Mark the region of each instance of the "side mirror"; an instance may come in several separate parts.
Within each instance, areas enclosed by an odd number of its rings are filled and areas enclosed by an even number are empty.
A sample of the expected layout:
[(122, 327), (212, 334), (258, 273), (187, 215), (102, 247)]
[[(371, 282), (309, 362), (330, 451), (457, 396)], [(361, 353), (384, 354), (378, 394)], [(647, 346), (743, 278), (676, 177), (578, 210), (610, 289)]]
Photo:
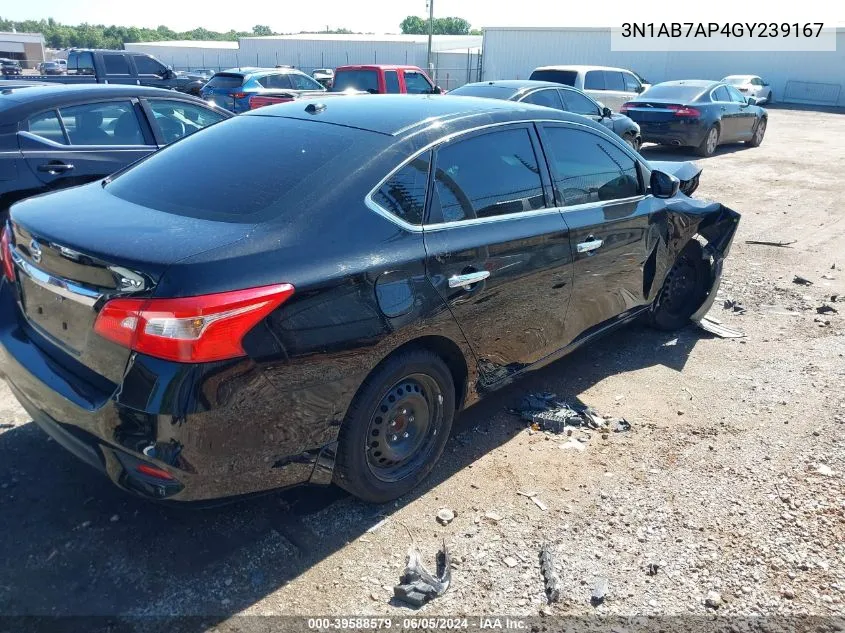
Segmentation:
[(651, 171), (650, 184), (651, 192), (654, 197), (664, 199), (673, 197), (678, 193), (680, 185), (679, 179), (674, 176), (658, 170)]
[(756, 105), (757, 101), (756, 97), (751, 96), (747, 96), (749, 97), (746, 97), (746, 103), (750, 105)]
[(645, 91), (645, 87), (641, 85), (639, 85), (636, 90), (637, 93), (641, 93)]
[(612, 117), (612, 113), (611, 109), (607, 107), (603, 107), (602, 112), (602, 117), (605, 118), (610, 118)]
[(440, 86), (436, 86), (432, 89), (431, 93), (434, 94), (442, 94), (443, 92), (442, 88)]

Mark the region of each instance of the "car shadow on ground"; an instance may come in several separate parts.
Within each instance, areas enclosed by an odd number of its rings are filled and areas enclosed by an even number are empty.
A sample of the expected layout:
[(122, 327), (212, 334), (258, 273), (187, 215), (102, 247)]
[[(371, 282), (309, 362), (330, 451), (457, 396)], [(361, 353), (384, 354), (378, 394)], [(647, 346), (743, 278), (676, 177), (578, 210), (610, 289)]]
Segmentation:
[(680, 162), (709, 160), (721, 156), (743, 151), (751, 148), (746, 143), (738, 142), (719, 145), (714, 153), (708, 157), (703, 157), (696, 154), (693, 147), (673, 146), (651, 144), (647, 144), (640, 148), (640, 153), (646, 160), (653, 161), (671, 161)]
[(186, 615), (203, 616), (186, 630), (203, 631), (258, 602), (365, 533), (367, 529), (506, 442), (526, 426), (518, 417), (501, 414), (528, 392), (551, 391), (562, 397), (577, 396), (609, 376), (660, 364), (681, 372), (697, 341), (710, 335), (691, 326), (672, 335), (634, 324), (543, 369), (528, 374), (515, 383), (492, 394), (459, 416), (441, 462), (421, 486), (395, 503), (373, 506), (357, 501), (336, 488), (302, 488), (203, 510), (160, 506), (127, 495), (65, 451), (31, 422), (0, 433), (0, 560), (5, 561), (0, 576), (0, 612), (6, 616), (46, 615), (51, 616)]

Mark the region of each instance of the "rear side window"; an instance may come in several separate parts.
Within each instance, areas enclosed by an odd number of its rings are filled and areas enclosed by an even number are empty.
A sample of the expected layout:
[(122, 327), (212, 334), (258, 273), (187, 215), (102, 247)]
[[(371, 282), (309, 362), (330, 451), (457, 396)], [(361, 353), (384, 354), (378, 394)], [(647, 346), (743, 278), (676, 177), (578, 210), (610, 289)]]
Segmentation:
[(608, 141), (592, 133), (567, 128), (545, 126), (552, 162), (552, 171), (556, 187), (563, 200), (564, 206), (568, 206), (621, 199), (641, 194), (641, 190), (636, 162), (623, 151)]
[(584, 87), (585, 90), (605, 90), (605, 71), (589, 71), (585, 74)]
[(128, 61), (124, 55), (120, 54), (103, 54), (103, 61), (105, 69), (107, 75), (125, 75), (130, 74), (130, 71)]
[(524, 102), (556, 109), (561, 110), (563, 109), (562, 103), (557, 89), (546, 89), (533, 92), (526, 96), (522, 101)]
[(28, 121), (29, 132), (43, 138), (57, 143), (66, 144), (67, 142), (55, 109), (32, 116)]
[(426, 152), (413, 160), (393, 175), (372, 197), (373, 201), (387, 211), (408, 223), (421, 226), (423, 219), (430, 161), (430, 152)]
[(400, 93), (400, 89), (398, 79), (398, 75), (397, 71), (389, 71), (385, 71), (386, 92), (389, 94), (396, 94)]
[(133, 58), (138, 75), (155, 75), (160, 76), (164, 74), (166, 67), (156, 60), (150, 57), (142, 55), (135, 55)]
[(243, 75), (227, 74), (215, 74), (204, 87), (208, 88), (229, 89), (237, 88), (241, 86), (244, 80)]
[[(326, 186), (332, 192), (341, 190), (345, 178), (354, 176), (349, 165), (359, 165), (385, 146), (379, 134), (334, 125), (270, 116), (242, 115), (220, 123), (162, 149), (115, 178), (105, 189), (113, 195), (130, 202), (172, 214), (228, 222), (258, 222), (282, 216), (300, 215), (326, 194)], [(269, 159), (266, 152), (256, 151), (259, 146), (282, 148)], [(344, 209), (338, 206), (337, 213), (343, 213)]]
[(731, 86), (728, 86), (727, 89), (731, 101), (738, 103), (746, 103), (746, 100), (740, 92)]
[(133, 105), (127, 101), (118, 101), (80, 105), (60, 109), (60, 113), (72, 145), (141, 145), (145, 143)]
[(725, 86), (721, 86), (712, 92), (712, 99), (716, 101), (723, 102), (730, 102), (731, 100), (730, 94)]
[(375, 93), (379, 92), (378, 75), (375, 70), (349, 70), (336, 73), (332, 89), (335, 92), (341, 92), (348, 89), (361, 90)]
[(154, 115), (155, 124), (165, 144), (172, 142), (189, 135), (207, 126), (222, 120), (224, 116), (212, 110), (196, 104), (176, 100), (164, 99), (150, 99), (148, 103)]
[(67, 70), (68, 74), (89, 75), (95, 75), (94, 61), (91, 52), (71, 52), (68, 57)]
[(531, 80), (547, 81), (571, 86), (575, 86), (577, 75), (577, 71), (563, 70), (535, 70), (530, 77)]
[(567, 111), (577, 114), (586, 115), (599, 115), (598, 105), (585, 95), (573, 90), (562, 90), (561, 93)]
[(538, 163), (528, 130), (524, 127), (487, 133), (447, 144), (437, 151), (435, 179), (430, 223), (459, 221), (528, 211), (543, 208), (545, 204)]
[(263, 88), (280, 89), (290, 89), (292, 86), (289, 76), (286, 74), (276, 74), (259, 78), (256, 80)]

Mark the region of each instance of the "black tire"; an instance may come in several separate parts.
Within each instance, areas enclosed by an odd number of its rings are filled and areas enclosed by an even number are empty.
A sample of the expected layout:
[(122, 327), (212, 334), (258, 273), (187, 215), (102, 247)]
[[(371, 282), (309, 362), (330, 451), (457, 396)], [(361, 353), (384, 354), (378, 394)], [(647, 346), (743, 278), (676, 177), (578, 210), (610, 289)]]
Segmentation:
[[(714, 125), (709, 129), (701, 143), (696, 149), (695, 151), (699, 156), (706, 157), (712, 156), (718, 146), (718, 143), (720, 135), (720, 129), (718, 125)], [(715, 133), (715, 138), (711, 140), (711, 136)]]
[(747, 144), (751, 147), (758, 147), (763, 141), (767, 125), (767, 118), (761, 118), (754, 130), (751, 140), (747, 141)]
[[(382, 503), (393, 500), (409, 492), (429, 474), (441, 455), (449, 436), (455, 412), (455, 388), (451, 373), (442, 359), (432, 352), (424, 349), (411, 349), (388, 357), (368, 377), (359, 389), (340, 428), (338, 453), (334, 473), (334, 482), (355, 496), (367, 502)], [(405, 458), (400, 459), (403, 451), (410, 451)]]
[(690, 318), (701, 306), (706, 298), (711, 278), (711, 263), (705, 257), (700, 243), (692, 239), (681, 251), (666, 277), (664, 284), (654, 302), (650, 315), (650, 324), (657, 329), (666, 330), (677, 330), (688, 324)]
[(768, 94), (768, 96), (766, 100), (766, 105), (771, 105), (773, 102), (774, 104), (773, 96), (773, 92), (770, 90)]

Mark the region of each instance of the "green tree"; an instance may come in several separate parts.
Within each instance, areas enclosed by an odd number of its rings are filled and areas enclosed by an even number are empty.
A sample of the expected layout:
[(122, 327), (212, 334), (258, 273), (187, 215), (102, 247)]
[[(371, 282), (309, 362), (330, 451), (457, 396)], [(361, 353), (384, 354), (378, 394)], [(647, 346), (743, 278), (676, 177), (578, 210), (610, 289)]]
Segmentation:
[(269, 36), (274, 34), (272, 30), (269, 26), (263, 25), (255, 25), (252, 30), (255, 36)]
[(400, 26), (403, 34), (423, 34), (428, 32), (427, 21), (417, 16), (408, 16), (401, 22)]
[[(465, 35), (470, 33), (470, 24), (466, 19), (455, 17), (440, 17), (433, 20), (432, 30), (434, 34), (443, 35)], [(409, 16), (404, 19), (400, 25), (403, 34), (428, 34), (428, 20), (417, 16)]]

